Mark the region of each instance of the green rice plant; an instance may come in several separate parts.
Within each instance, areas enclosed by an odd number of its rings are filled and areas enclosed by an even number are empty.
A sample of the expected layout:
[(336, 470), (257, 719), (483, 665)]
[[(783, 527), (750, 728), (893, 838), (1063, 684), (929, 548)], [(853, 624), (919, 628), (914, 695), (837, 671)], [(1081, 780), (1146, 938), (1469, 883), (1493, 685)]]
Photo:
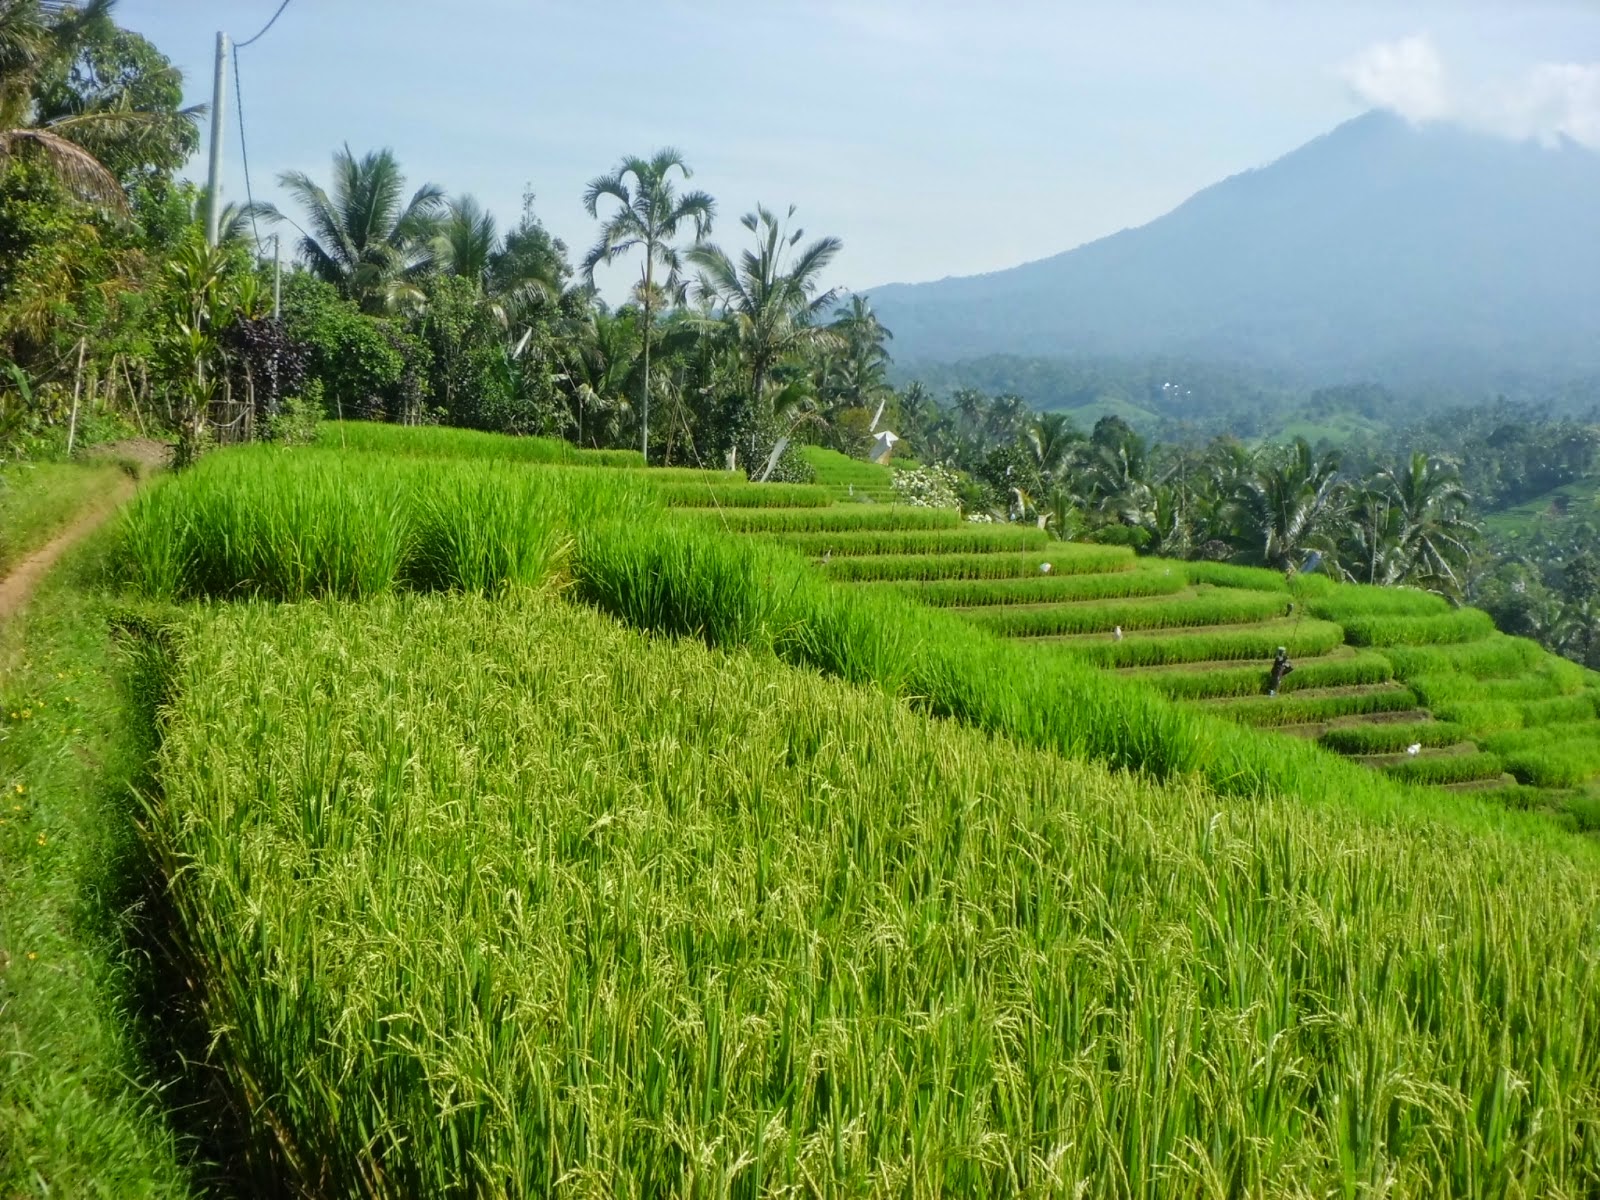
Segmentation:
[(731, 533), (794, 533), (836, 531), (963, 530), (963, 524), (958, 511), (895, 505), (835, 505), (830, 507), (706, 509), (680, 510), (683, 518), (709, 522)]
[(318, 445), (332, 450), (438, 458), (496, 459), (529, 463), (575, 463), (609, 467), (644, 466), (643, 456), (635, 450), (586, 450), (559, 439), (514, 436), (443, 426), (408, 426), (366, 421), (328, 421), (319, 426)]
[(1282, 615), (1284, 601), (1281, 594), (1209, 589), (1177, 596), (1079, 602), (1071, 604), (980, 608), (963, 611), (968, 619), (1000, 634), (1031, 637), (1109, 633), (1118, 626), (1128, 631), (1246, 624)]
[(960, 528), (934, 529), (854, 530), (763, 535), (808, 555), (852, 556), (856, 555), (972, 553), (1033, 550), (1043, 549), (1050, 542), (1047, 534), (1032, 527), (1012, 525), (968, 525)]
[(892, 469), (886, 466), (852, 458), (837, 451), (818, 446), (806, 446), (801, 448), (802, 457), (815, 473), (816, 484), (833, 488), (847, 488), (853, 486), (858, 489), (877, 490), (892, 492)]
[(1525, 723), (1522, 707), (1515, 702), (1500, 700), (1483, 701), (1457, 701), (1431, 706), (1436, 718), (1458, 724), (1466, 728), (1476, 737), (1503, 731), (1521, 729)]
[(1416, 706), (1416, 697), (1409, 689), (1396, 685), (1376, 685), (1366, 689), (1327, 694), (1255, 696), (1209, 702), (1205, 707), (1241, 723), (1259, 727), (1273, 727), (1331, 721), (1342, 717), (1406, 711)]
[(1600, 774), (1600, 737), (1578, 738), (1569, 737), (1535, 748), (1522, 750), (1504, 756), (1505, 769), (1521, 783), (1542, 788), (1573, 788), (1581, 786)]
[(1182, 569), (1192, 583), (1260, 591), (1288, 592), (1289, 586), (1281, 572), (1269, 569), (1205, 561), (1182, 562)]
[(1399, 753), (1414, 745), (1431, 748), (1448, 747), (1469, 740), (1467, 732), (1462, 726), (1440, 721), (1423, 721), (1407, 723), (1360, 724), (1334, 727), (1326, 730), (1318, 737), (1319, 744), (1337, 753), (1348, 755), (1377, 755)]
[[(716, 470), (700, 468), (651, 466), (647, 468), (640, 464), (620, 468), (633, 476), (648, 480), (652, 485), (672, 487), (685, 484), (692, 484), (703, 488), (708, 486), (738, 489), (753, 486), (765, 487), (789, 485), (752, 485), (743, 472), (736, 470)], [(562, 465), (579, 466), (593, 465), (581, 459), (576, 462)], [(623, 452), (637, 456), (638, 452)]]
[[(946, 579), (921, 582), (876, 583), (863, 586), (896, 588), (909, 598), (934, 606), (968, 606), (1022, 604), (1170, 595), (1185, 588), (1186, 582), (1181, 573), (1141, 569), (1103, 574), (1044, 574), (1008, 579)], [(842, 560), (850, 564), (860, 560)]]
[(1421, 757), (1387, 765), (1381, 769), (1393, 779), (1416, 786), (1438, 786), (1494, 779), (1503, 774), (1503, 764), (1497, 755), (1485, 752)]
[(1591, 719), (1567, 724), (1548, 724), (1525, 728), (1506, 729), (1486, 736), (1482, 739), (1484, 748), (1507, 757), (1520, 752), (1552, 745), (1569, 740), (1588, 740), (1600, 738), (1600, 722)]
[(1320, 594), (1304, 599), (1310, 615), (1343, 623), (1348, 620), (1383, 617), (1421, 617), (1448, 614), (1451, 608), (1442, 596), (1412, 588), (1396, 586), (1390, 587), (1353, 584), (1334, 584)]
[(1343, 644), (1343, 630), (1337, 625), (1312, 619), (1261, 623), (1255, 627), (1224, 630), (1183, 630), (1129, 635), (1119, 642), (1108, 639), (1075, 639), (1030, 644), (1035, 647), (1105, 666), (1132, 667), (1219, 661), (1258, 660), (1269, 663), (1278, 646), (1284, 646), (1292, 658), (1327, 654)]
[(1347, 638), (1352, 644), (1379, 647), (1469, 642), (1487, 637), (1495, 631), (1492, 619), (1482, 610), (1468, 608), (1431, 616), (1359, 616), (1341, 620)]
[(1134, 570), (1139, 563), (1132, 551), (1122, 547), (1107, 547), (1061, 543), (1041, 551), (972, 553), (908, 553), (855, 556), (833, 560), (823, 568), (828, 577), (842, 582), (861, 581), (990, 579), (1031, 578), (1037, 576), (1083, 575)]
[(1557, 694), (1560, 685), (1553, 677), (1538, 672), (1507, 679), (1481, 679), (1462, 673), (1412, 675), (1408, 680), (1426, 704), (1432, 706), (1456, 701), (1487, 700), (1501, 700), (1515, 702), (1548, 698)]
[[(217, 1081), (258, 1160), (275, 1162), (282, 1189), (326, 1195), (626, 1194), (1067, 1194), (1096, 1197), (1354, 1194), (1376, 1177), (1391, 1197), (1474, 1194), (1488, 1166), (1507, 1195), (1588, 1195), (1599, 1185), (1600, 1043), (1588, 1035), (1600, 995), (1592, 932), (1600, 875), (1551, 845), (1399, 816), (1379, 822), (1285, 793), (1230, 799), (1186, 780), (1161, 787), (917, 716), (878, 691), (858, 691), (749, 653), (725, 654), (628, 632), (594, 615), (516, 596), (494, 604), (463, 597), (395, 596), (366, 605), (237, 606), (196, 614), (180, 645), (147, 834)], [(1390, 784), (1311, 748), (1284, 743), (1288, 754), (1375, 796)], [(1218, 726), (1219, 757), (1264, 737)], [(1396, 1107), (1395, 1080), (1429, 1102)], [(1452, 795), (1436, 811), (1491, 811)]]
[(1551, 656), (1535, 642), (1496, 633), (1484, 638), (1455, 645), (1389, 645), (1382, 650), (1402, 676), (1459, 672), (1479, 678), (1516, 675), (1535, 668)]
[(625, 474), (497, 462), (417, 461), (377, 454), (346, 456), (320, 451), (254, 447), (211, 456), (179, 478), (148, 491), (130, 506), (120, 524), (116, 560), (121, 580), (148, 595), (163, 598), (259, 596), (290, 601), (323, 595), (358, 597), (376, 595), (400, 585), (495, 590), (508, 584), (536, 584), (560, 572), (567, 530), (605, 518), (637, 516), (653, 509), (647, 486)]
[(1586, 721), (1596, 717), (1596, 693), (1586, 692), (1578, 695), (1528, 701), (1521, 705), (1522, 724), (1528, 727)]
[(687, 508), (807, 508), (826, 507), (835, 504), (834, 498), (827, 490), (810, 485), (710, 481), (706, 480), (658, 482), (653, 471), (648, 476), (656, 486), (656, 492), (667, 506)]
[[(1263, 695), (1269, 687), (1270, 667), (1266, 662), (1252, 665), (1187, 669), (1165, 667), (1136, 672), (1132, 676), (1172, 699), (1211, 699)], [(1377, 684), (1389, 681), (1394, 673), (1386, 658), (1370, 652), (1340, 654), (1297, 662), (1294, 671), (1282, 679), (1279, 690), (1285, 694), (1305, 689)]]

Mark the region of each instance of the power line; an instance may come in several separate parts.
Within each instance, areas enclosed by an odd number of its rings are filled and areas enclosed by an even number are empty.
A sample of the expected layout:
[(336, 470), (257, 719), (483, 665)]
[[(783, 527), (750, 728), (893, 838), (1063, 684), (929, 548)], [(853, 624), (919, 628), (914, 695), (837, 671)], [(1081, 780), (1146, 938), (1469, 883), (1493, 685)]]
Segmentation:
[[(261, 242), (256, 217), (256, 211), (251, 180), (242, 103), (242, 85), (240, 79), (238, 51), (240, 47), (234, 46), (232, 55), (233, 59), (237, 117), (240, 136), (240, 143), (247, 197), (247, 209), (258, 256), (261, 249)], [(288, 0), (284, 0), (286, 8)]]
[(281, 4), (270, 20), (266, 24), (256, 35), (234, 47), (235, 51), (247, 47), (260, 39), (272, 28), (289, 4), (291, 0), (282, 0)]

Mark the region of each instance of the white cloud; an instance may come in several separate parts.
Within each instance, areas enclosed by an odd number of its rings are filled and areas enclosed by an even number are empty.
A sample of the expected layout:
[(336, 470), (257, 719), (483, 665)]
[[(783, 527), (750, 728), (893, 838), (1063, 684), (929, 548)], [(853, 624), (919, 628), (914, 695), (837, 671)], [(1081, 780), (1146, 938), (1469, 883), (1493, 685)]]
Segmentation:
[(1339, 72), (1359, 99), (1370, 106), (1392, 110), (1415, 122), (1443, 119), (1453, 114), (1443, 61), (1427, 35), (1418, 34), (1391, 42), (1375, 44), (1348, 61)]
[(1549, 142), (1565, 137), (1600, 150), (1600, 63), (1538, 63), (1521, 75), (1507, 79), (1464, 82), (1451, 77), (1433, 41), (1424, 33), (1373, 45), (1343, 64), (1337, 72), (1360, 103), (1396, 112), (1414, 122), (1448, 120), (1511, 138)]
[(1538, 65), (1522, 80), (1490, 89), (1485, 95), (1475, 122), (1511, 137), (1551, 140), (1561, 135), (1591, 147), (1600, 148), (1600, 64), (1548, 63)]

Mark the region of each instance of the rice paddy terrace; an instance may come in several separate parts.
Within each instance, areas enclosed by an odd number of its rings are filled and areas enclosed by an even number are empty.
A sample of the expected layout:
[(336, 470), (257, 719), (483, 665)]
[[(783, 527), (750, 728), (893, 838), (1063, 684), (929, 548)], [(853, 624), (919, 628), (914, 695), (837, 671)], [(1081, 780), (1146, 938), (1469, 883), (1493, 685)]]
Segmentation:
[[(1411, 589), (1342, 585), (1318, 575), (1288, 579), (1274, 571), (1220, 564), (1140, 558), (1124, 547), (1061, 542), (1032, 527), (964, 522), (956, 511), (897, 505), (888, 468), (813, 451), (819, 481), (809, 486), (750, 486), (681, 482), (670, 486), (667, 503), (722, 528), (779, 542), (808, 554), (829, 577), (868, 589), (889, 590), (953, 612), (1038, 653), (1097, 664), (1205, 711), (1303, 739), (1406, 782), (1486, 792), (1514, 806), (1558, 808), (1587, 829), (1600, 815), (1591, 787), (1600, 770), (1600, 677), (1525, 640), (1499, 634), (1481, 610), (1453, 609), (1438, 596)], [(1271, 660), (1281, 645), (1294, 668), (1269, 696)]]
[[(147, 998), (179, 1036), (147, 1093), (207, 1096), (171, 1116), (232, 1181), (303, 1195), (858, 1195), (1582, 1197), (1600, 1187), (1599, 846), (1561, 826), (1583, 826), (1597, 736), (1592, 677), (1427, 596), (1155, 559), (894, 503), (882, 469), (817, 455), (818, 483), (771, 485), (479, 434), (351, 426), (310, 449), (230, 449), (141, 494), (102, 547), (105, 593), (60, 594), (118, 628), (137, 667), (128, 732), (157, 746), (135, 813), (139, 867), (161, 902), (139, 911), (168, 987)], [(90, 762), (36, 740), (77, 686), (43, 652), (31, 678), (39, 710), (0, 757), (28, 828), (0, 834), (0, 859), (71, 843), (57, 800), (86, 790), (49, 772)], [(7, 1060), (40, 1094), (72, 1084), (41, 1034)], [(31, 946), (3, 982), (23, 995), (53, 956)], [(1266, 695), (1267, 657), (1283, 644), (1297, 663), (1279, 695)], [(1403, 782), (1477, 787), (1505, 805)]]

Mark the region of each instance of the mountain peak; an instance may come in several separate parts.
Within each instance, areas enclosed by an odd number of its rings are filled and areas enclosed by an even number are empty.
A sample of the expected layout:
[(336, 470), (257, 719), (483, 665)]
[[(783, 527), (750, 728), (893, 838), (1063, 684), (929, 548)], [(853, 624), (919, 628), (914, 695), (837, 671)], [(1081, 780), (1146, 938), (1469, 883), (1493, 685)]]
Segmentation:
[(1572, 375), (1600, 369), (1600, 246), (1592, 215), (1600, 209), (1600, 155), (1574, 143), (1517, 142), (1441, 121), (1418, 125), (1380, 108), (1361, 114), (1265, 166), (1242, 172), (1203, 190), (1160, 219), (1052, 257), (990, 274), (871, 290), (874, 307), (896, 334), (897, 355), (905, 362), (950, 360), (999, 353), (1042, 355), (1179, 355), (1294, 372), (1312, 378), (1359, 375), (1399, 382), (1503, 379), (1532, 371)]

